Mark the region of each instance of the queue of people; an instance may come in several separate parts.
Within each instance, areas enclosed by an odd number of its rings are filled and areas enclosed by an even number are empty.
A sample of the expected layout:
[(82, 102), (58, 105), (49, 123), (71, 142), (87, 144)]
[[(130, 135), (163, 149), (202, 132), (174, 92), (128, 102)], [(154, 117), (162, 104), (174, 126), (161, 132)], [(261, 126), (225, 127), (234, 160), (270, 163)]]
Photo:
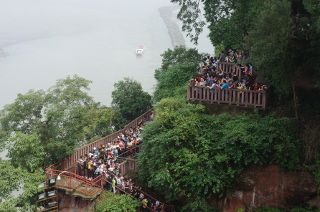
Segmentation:
[(213, 57), (208, 56), (203, 59), (200, 67), (199, 74), (194, 78), (190, 82), (192, 86), (201, 87), (208, 87), (211, 91), (218, 89), (225, 90), (229, 89), (250, 90), (266, 90), (267, 86), (261, 83), (257, 82), (256, 77), (253, 66), (250, 64), (240, 64), (238, 65), (240, 69), (241, 74), (235, 73), (226, 73), (219, 65), (220, 59)]
[(148, 195), (141, 190), (141, 187), (135, 185), (131, 179), (126, 179), (122, 176), (118, 175), (115, 175), (111, 173), (107, 173), (106, 175), (107, 179), (107, 184), (105, 185), (106, 189), (107, 189), (114, 193), (120, 193), (128, 194), (134, 197), (140, 201), (141, 203), (141, 207), (142, 211), (162, 212), (165, 211), (165, 206), (164, 204)]
[[(123, 133), (120, 134), (117, 138), (110, 142), (100, 146), (99, 148), (94, 147), (88, 154), (81, 156), (77, 163), (77, 174), (91, 180), (101, 175), (105, 177), (106, 181), (105, 188), (114, 193), (126, 193), (138, 199), (141, 203), (141, 207), (142, 211), (146, 211), (159, 212), (164, 211), (164, 204), (142, 192), (141, 188), (135, 185), (131, 179), (126, 179), (121, 174), (119, 168), (120, 163), (119, 158), (127, 157), (129, 155), (135, 152), (138, 145), (142, 143), (142, 139), (141, 134), (145, 121), (141, 121), (136, 128), (130, 128)], [(152, 119), (153, 115), (149, 118)]]
[(137, 128), (131, 128), (120, 134), (116, 139), (111, 142), (101, 145), (99, 148), (95, 147), (87, 154), (81, 156), (77, 162), (77, 174), (83, 176), (89, 179), (92, 179), (100, 175), (110, 171), (116, 174), (119, 174), (119, 167), (118, 158), (119, 156), (123, 157), (128, 155), (125, 155), (131, 152), (129, 151), (139, 145), (142, 141), (141, 134), (143, 127), (143, 122), (140, 122)]

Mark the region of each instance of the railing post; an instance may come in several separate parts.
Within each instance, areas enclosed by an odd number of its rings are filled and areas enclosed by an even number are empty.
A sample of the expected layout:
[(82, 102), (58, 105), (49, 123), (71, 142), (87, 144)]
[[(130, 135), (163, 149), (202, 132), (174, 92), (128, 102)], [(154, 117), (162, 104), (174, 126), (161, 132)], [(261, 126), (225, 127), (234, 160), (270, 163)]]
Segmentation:
[(249, 100), (248, 93), (249, 92), (248, 89), (245, 93), (245, 99), (244, 97), (245, 105), (247, 108), (248, 106), (248, 98)]
[(266, 91), (262, 92), (262, 108), (265, 109), (266, 105)]

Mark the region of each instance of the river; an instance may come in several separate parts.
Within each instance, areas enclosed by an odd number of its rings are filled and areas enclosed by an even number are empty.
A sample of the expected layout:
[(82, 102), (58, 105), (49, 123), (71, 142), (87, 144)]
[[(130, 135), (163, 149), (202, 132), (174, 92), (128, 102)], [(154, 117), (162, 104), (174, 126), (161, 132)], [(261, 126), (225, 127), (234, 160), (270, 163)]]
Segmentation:
[[(77, 74), (92, 81), (90, 93), (95, 99), (109, 106), (111, 102), (111, 93), (115, 82), (128, 76), (140, 82), (145, 90), (152, 93), (155, 84), (154, 71), (161, 63), (160, 54), (169, 48), (173, 47), (165, 24), (159, 13), (159, 8), (172, 5), (169, 0), (139, 0), (135, 1), (129, 0), (43, 0), (0, 0), (0, 106), (0, 110), (4, 105), (13, 101), (18, 93), (24, 93), (31, 89), (46, 89), (53, 85), (57, 79), (62, 79), (69, 75)], [(199, 51), (214, 51), (206, 35), (207, 29), (199, 41)], [(144, 55), (140, 57), (135, 56), (135, 50), (139, 45), (143, 45), (145, 50)], [(186, 46), (192, 46), (186, 39)]]

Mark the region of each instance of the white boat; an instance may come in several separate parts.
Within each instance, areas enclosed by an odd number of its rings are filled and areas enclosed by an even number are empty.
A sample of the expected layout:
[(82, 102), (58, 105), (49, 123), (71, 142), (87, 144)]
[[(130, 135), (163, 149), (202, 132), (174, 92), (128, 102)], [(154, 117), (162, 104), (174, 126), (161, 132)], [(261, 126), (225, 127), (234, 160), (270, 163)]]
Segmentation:
[(143, 46), (139, 46), (136, 50), (136, 54), (137, 56), (141, 56), (142, 55), (144, 51)]
[(142, 55), (144, 50), (140, 48), (136, 49), (136, 55)]

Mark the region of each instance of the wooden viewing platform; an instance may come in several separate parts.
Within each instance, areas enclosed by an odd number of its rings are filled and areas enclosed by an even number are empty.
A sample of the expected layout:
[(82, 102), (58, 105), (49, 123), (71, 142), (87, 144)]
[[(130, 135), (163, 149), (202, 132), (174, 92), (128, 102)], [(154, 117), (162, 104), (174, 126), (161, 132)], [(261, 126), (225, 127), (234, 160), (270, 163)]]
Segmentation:
[[(64, 159), (61, 163), (57, 165), (53, 165), (49, 166), (46, 170), (46, 175), (47, 179), (55, 179), (55, 183), (54, 187), (57, 189), (63, 190), (72, 195), (91, 200), (96, 199), (100, 195), (104, 188), (106, 184), (111, 184), (107, 179), (105, 175), (101, 175), (91, 180), (77, 174), (75, 166), (77, 161), (81, 156), (86, 154), (90, 151), (95, 147), (99, 148), (102, 144), (106, 145), (105, 144), (112, 141), (116, 138), (122, 133), (129, 129), (138, 127), (139, 123), (145, 121), (149, 121), (153, 113), (153, 109), (151, 109), (128, 124), (121, 130), (88, 144), (76, 149), (72, 155)], [(120, 155), (119, 160), (121, 161), (119, 165), (119, 172), (123, 175), (137, 171), (137, 161), (133, 158), (139, 151), (139, 146), (135, 146), (127, 150), (127, 151)], [(145, 197), (147, 197), (155, 202), (158, 200), (145, 192), (137, 188), (134, 188), (139, 192), (144, 194)], [(168, 205), (162, 202), (163, 206), (164, 206), (163, 211), (174, 211), (174, 207), (172, 205)], [(123, 190), (118, 186), (116, 186), (117, 193), (131, 195), (133, 195)], [(152, 211), (152, 209), (148, 207), (148, 211)]]
[(187, 100), (193, 102), (200, 102), (213, 104), (215, 103), (219, 104), (223, 104), (234, 105), (244, 107), (252, 107), (266, 109), (266, 90), (260, 90), (259, 91), (249, 90), (229, 89), (223, 90), (219, 89), (211, 90), (207, 87), (198, 87), (189, 85), (187, 92)]
[(109, 135), (97, 140), (93, 142), (75, 149), (74, 153), (70, 156), (64, 159), (60, 165), (62, 167), (58, 167), (62, 170), (70, 170), (75, 169), (75, 165), (79, 158), (84, 155), (89, 153), (94, 147), (98, 148), (102, 145), (104, 145), (114, 140), (122, 133), (131, 128), (135, 128), (138, 127), (138, 124), (149, 119), (153, 112), (153, 110), (151, 109), (132, 121), (128, 124), (122, 129)]
[[(265, 109), (266, 107), (266, 90), (250, 90), (230, 89), (222, 90), (220, 89), (210, 90), (210, 88), (206, 87), (195, 86), (190, 84), (188, 85), (187, 96), (187, 100), (191, 102), (196, 102), (214, 104), (222, 104), (233, 105), (241, 107), (251, 107)], [(218, 70), (222, 70), (224, 73), (229, 74), (236, 75), (240, 80), (242, 76), (242, 72), (239, 65), (233, 63), (223, 62), (219, 62), (217, 66)]]

